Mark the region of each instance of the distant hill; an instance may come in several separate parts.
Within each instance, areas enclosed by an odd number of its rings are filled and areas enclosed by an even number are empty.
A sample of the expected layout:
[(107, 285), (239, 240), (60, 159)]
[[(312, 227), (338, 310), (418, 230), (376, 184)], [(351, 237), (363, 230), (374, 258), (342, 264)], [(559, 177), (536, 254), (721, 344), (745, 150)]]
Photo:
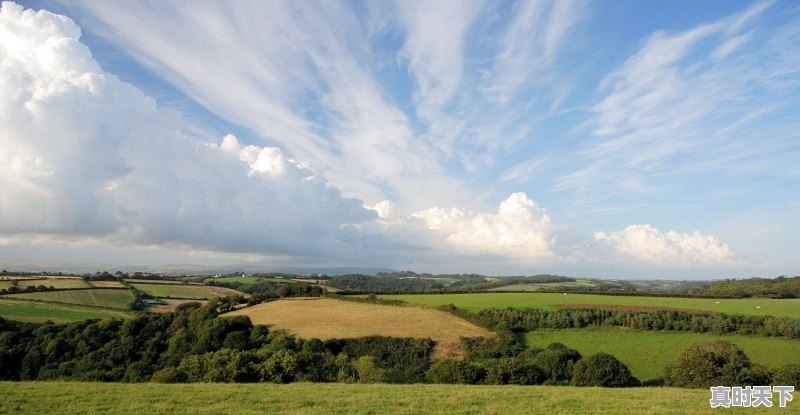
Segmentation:
[(209, 265), (185, 264), (128, 265), (101, 263), (89, 263), (57, 261), (14, 259), (15, 260), (0, 259), (0, 269), (15, 272), (56, 272), (80, 274), (106, 271), (113, 272), (117, 271), (128, 272), (144, 272), (174, 275), (192, 274), (199, 275), (227, 274), (237, 272), (259, 272), (279, 272), (302, 275), (315, 274), (334, 276), (352, 274), (374, 275), (384, 272), (395, 272), (391, 269), (385, 268), (351, 267), (309, 267), (275, 266), (260, 264)]

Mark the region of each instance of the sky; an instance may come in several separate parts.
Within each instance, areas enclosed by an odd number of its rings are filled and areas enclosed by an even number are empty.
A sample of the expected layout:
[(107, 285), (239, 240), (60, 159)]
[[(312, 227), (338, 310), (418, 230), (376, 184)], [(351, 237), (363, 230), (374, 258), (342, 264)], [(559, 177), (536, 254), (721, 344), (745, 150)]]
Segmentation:
[(194, 1), (76, 1), (2, 2), (0, 14), (0, 259), (71, 261), (129, 265), (170, 264), (379, 267), (426, 272), (479, 272), (494, 275), (560, 274), (620, 278), (718, 278), (800, 274), (800, 7), (792, 1), (446, 1)]

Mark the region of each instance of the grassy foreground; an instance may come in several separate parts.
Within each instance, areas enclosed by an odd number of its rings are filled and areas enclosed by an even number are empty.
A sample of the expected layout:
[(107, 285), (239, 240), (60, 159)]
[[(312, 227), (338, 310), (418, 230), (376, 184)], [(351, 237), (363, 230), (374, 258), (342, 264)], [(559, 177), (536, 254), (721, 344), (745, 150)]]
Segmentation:
[(577, 329), (565, 330), (543, 330), (526, 333), (524, 338), (529, 346), (544, 347), (551, 343), (558, 342), (577, 350), (586, 356), (600, 352), (610, 353), (628, 365), (634, 375), (642, 380), (659, 377), (667, 365), (674, 363), (680, 352), (696, 342), (718, 340), (730, 341), (742, 349), (753, 362), (772, 368), (776, 368), (797, 362), (800, 355), (800, 341), (787, 339), (744, 336), (725, 336), (694, 333), (642, 332), (625, 330)]
[(735, 412), (745, 414), (800, 413), (800, 402), (789, 402), (786, 408), (754, 408), (710, 409), (708, 401), (710, 394), (708, 390), (690, 390), (662, 388), (607, 389), (534, 386), (393, 385), (313, 384), (303, 383), (284, 385), (262, 384), (187, 384), (183, 385), (30, 382), (18, 383), (2, 382), (0, 386), (0, 414), (108, 414), (112, 415), (171, 414), (443, 414), (593, 414), (707, 414)]
[(763, 298), (729, 299), (617, 296), (584, 294), (542, 293), (476, 293), (474, 294), (432, 294), (410, 295), (387, 295), (382, 297), (389, 299), (397, 299), (411, 303), (429, 306), (438, 306), (452, 303), (457, 307), (472, 312), (477, 312), (489, 308), (530, 308), (553, 309), (566, 304), (599, 305), (611, 305), (677, 308), (702, 310), (732, 314), (786, 316), (800, 319), (800, 299), (769, 299)]

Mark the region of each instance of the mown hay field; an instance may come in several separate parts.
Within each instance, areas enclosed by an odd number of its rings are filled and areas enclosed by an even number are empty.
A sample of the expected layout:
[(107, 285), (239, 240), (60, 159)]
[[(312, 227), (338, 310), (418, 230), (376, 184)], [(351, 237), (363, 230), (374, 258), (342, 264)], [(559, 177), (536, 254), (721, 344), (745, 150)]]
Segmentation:
[(69, 304), (61, 304), (22, 300), (12, 300), (7, 298), (7, 295), (0, 298), (0, 317), (8, 319), (29, 322), (41, 323), (49, 320), (58, 323), (65, 323), (97, 318), (124, 318), (131, 317), (133, 313), (123, 310), (118, 310)]
[(88, 289), (84, 290), (50, 291), (7, 295), (3, 298), (22, 299), (84, 305), (122, 309), (127, 309), (134, 300), (133, 294), (127, 289)]
[(787, 339), (731, 335), (727, 336), (691, 333), (655, 332), (642, 332), (617, 329), (566, 329), (568, 330), (536, 331), (523, 334), (527, 346), (544, 347), (551, 343), (562, 343), (586, 356), (600, 352), (610, 353), (626, 364), (637, 378), (645, 380), (661, 376), (665, 367), (675, 362), (680, 352), (695, 343), (703, 341), (722, 340), (729, 341), (741, 348), (752, 361), (771, 368), (777, 368), (789, 364), (800, 364), (800, 341)]
[(38, 382), (0, 382), (0, 413), (41, 415), (60, 414), (157, 415), (161, 414), (190, 415), (230, 414), (239, 415), (284, 414), (341, 414), (389, 414), (412, 415), (441, 414), (475, 414), (498, 415), (524, 414), (573, 415), (646, 415), (676, 414), (697, 415), (726, 413), (749, 414), (800, 414), (800, 400), (789, 402), (786, 408), (745, 408), (711, 409), (709, 405), (710, 391), (697, 389), (647, 388), (612, 389), (541, 386), (397, 385), (375, 384), (325, 384), (297, 383), (285, 385), (265, 384), (153, 384)]
[(149, 284), (139, 283), (132, 285), (137, 289), (142, 291), (154, 297), (163, 298), (186, 299), (209, 299), (233, 295), (244, 295), (243, 293), (228, 288), (220, 287), (193, 285), (159, 284)]
[(304, 338), (352, 338), (376, 335), (399, 337), (431, 338), (437, 341), (437, 355), (460, 354), (460, 337), (487, 336), (491, 332), (450, 314), (436, 310), (414, 307), (404, 307), (370, 304), (319, 298), (308, 298), (279, 300), (237, 310), (224, 316), (244, 315), (249, 317), (254, 324), (265, 324), (277, 329), (286, 329)]
[(618, 305), (623, 306), (660, 307), (699, 310), (732, 314), (786, 316), (800, 319), (800, 299), (767, 299), (763, 298), (733, 299), (684, 298), (664, 297), (620, 296), (587, 294), (539, 293), (471, 293), (469, 294), (431, 294), (409, 295), (387, 295), (382, 297), (388, 299), (396, 299), (419, 305), (434, 306), (453, 304), (457, 307), (472, 312), (477, 312), (489, 308), (531, 308), (554, 309), (561, 305), (569, 304), (595, 305), (601, 306)]

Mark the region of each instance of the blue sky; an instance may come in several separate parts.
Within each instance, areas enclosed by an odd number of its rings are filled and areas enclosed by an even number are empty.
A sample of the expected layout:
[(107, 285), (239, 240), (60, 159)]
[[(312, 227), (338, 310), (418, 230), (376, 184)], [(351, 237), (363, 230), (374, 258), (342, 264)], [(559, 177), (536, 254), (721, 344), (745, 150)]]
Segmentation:
[[(6, 103), (9, 125), (0, 160), (13, 167), (35, 160), (38, 170), (8, 170), (0, 203), (0, 257), (124, 263), (241, 263), (374, 266), (441, 272), (533, 273), (546, 272), (627, 277), (706, 277), (796, 274), (800, 207), (800, 93), (800, 7), (791, 2), (710, 1), (706, 2), (479, 2), (252, 2), (218, 3), (35, 1), (3, 4), (4, 84), (23, 97)], [(153, 195), (162, 195), (158, 212), (143, 203)], [(35, 127), (50, 119), (64, 120), (51, 130)], [(29, 53), (20, 52), (11, 42), (24, 43)], [(91, 161), (80, 165), (66, 153)]]

